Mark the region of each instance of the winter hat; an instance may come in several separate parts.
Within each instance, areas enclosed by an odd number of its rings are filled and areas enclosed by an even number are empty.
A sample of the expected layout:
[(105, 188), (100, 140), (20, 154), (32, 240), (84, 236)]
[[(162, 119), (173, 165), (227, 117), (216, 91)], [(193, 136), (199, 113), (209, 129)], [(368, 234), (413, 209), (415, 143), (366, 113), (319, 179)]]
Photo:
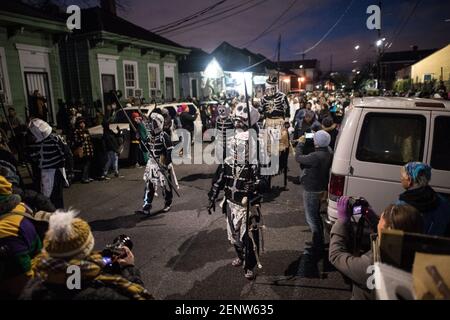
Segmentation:
[(82, 117), (78, 117), (76, 120), (76, 126), (78, 127), (81, 123), (85, 123), (85, 119)]
[(17, 195), (13, 194), (12, 189), (12, 185), (4, 176), (0, 176), (0, 213), (4, 213), (3, 212), (13, 208), (18, 205), (21, 201), (21, 199), (19, 195)]
[(325, 131), (324, 130), (320, 130), (314, 134), (314, 144), (319, 147), (325, 147), (329, 146), (331, 140), (331, 136)]
[(137, 112), (133, 112), (131, 115), (131, 119), (134, 120), (136, 118), (140, 117), (139, 113)]
[(431, 180), (431, 172), (432, 168), (428, 165), (424, 163), (418, 162), (409, 162), (404, 166), (404, 170), (414, 183), (418, 183), (421, 180), (427, 183)]
[(74, 218), (79, 212), (69, 209), (68, 211), (58, 210), (49, 218), (49, 227), (44, 239), (44, 249), (52, 258), (73, 259), (82, 259), (90, 255), (94, 246), (94, 238), (90, 228), (87, 222), (79, 218)]
[(46, 122), (38, 118), (35, 118), (30, 121), (28, 128), (36, 139), (36, 142), (40, 142), (45, 139), (51, 134), (52, 130), (51, 126)]

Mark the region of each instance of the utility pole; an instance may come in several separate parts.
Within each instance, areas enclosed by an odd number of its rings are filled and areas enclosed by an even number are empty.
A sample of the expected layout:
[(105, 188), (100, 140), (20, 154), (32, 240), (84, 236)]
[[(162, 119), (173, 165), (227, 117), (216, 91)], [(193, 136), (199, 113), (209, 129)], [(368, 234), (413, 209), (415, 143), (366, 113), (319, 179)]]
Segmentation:
[[(378, 88), (381, 89), (382, 87), (382, 80), (381, 61), (381, 57), (382, 47), (384, 44), (384, 42), (382, 42), (380, 46), (377, 47), (378, 49), (377, 75), (378, 83)], [(382, 24), (381, 15), (382, 2), (383, 1), (379, 0), (380, 16), (380, 27), (377, 31), (378, 35), (378, 37), (377, 41), (380, 41), (381, 39), (382, 34), (381, 31)]]
[(281, 47), (281, 34), (279, 34), (278, 43), (278, 49), (277, 66), (277, 75), (278, 87), (280, 87), (280, 65)]

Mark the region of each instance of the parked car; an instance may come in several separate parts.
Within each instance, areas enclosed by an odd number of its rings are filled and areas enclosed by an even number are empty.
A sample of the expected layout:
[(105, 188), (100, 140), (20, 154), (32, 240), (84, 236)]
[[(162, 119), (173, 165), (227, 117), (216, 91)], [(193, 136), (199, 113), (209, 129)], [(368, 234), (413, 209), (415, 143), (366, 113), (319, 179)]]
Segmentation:
[[(130, 143), (130, 127), (128, 118), (131, 118), (131, 114), (139, 111), (147, 117), (149, 117), (152, 111), (156, 108), (160, 109), (164, 108), (168, 110), (171, 117), (175, 119), (177, 108), (183, 104), (189, 105), (190, 113), (195, 114), (198, 109), (193, 103), (169, 103), (171, 104), (153, 105), (145, 105), (140, 107), (134, 106), (130, 107), (126, 107), (122, 110), (119, 110), (116, 114), (113, 121), (110, 124), (110, 129), (117, 133), (117, 126), (124, 134), (124, 147), (123, 151), (120, 155), (120, 160), (125, 160), (129, 159)], [(103, 129), (101, 125), (88, 129), (94, 141), (94, 146), (101, 146), (98, 142), (103, 134)], [(196, 132), (202, 132), (202, 124), (199, 116), (194, 123)], [(173, 125), (172, 130), (172, 141), (177, 142), (179, 138), (174, 131), (176, 129)], [(125, 111), (128, 117), (124, 114)]]
[(328, 200), (328, 212), (326, 223), (331, 226), (337, 218), (337, 199), (343, 195), (365, 197), (378, 214), (390, 203), (395, 202), (403, 191), (400, 181), (400, 167), (411, 161), (421, 161), (432, 166), (432, 178), (430, 184), (436, 191), (450, 197), (450, 141), (449, 137), (450, 119), (450, 102), (446, 101), (426, 99), (385, 97), (366, 97), (364, 98), (355, 98), (347, 109), (336, 144), (329, 185)]

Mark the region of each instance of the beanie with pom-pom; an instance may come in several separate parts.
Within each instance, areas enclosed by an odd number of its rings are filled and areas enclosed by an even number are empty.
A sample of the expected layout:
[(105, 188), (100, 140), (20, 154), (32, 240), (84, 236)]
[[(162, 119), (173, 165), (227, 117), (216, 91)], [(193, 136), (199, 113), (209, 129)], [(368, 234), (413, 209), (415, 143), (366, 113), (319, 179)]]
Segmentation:
[(89, 256), (93, 249), (94, 245), (94, 238), (90, 228), (87, 222), (79, 218), (75, 218), (78, 212), (73, 210), (66, 211), (58, 210), (49, 218), (49, 228), (44, 239), (44, 249), (50, 256), (54, 258), (71, 259), (76, 258), (81, 259)]

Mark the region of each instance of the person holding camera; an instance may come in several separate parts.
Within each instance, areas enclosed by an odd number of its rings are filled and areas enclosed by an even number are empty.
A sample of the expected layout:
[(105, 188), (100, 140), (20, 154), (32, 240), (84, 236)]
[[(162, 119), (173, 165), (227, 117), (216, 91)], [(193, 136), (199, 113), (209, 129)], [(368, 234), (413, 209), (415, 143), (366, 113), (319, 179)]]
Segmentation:
[(313, 135), (312, 139), (315, 149), (312, 153), (305, 155), (304, 150), (307, 140), (307, 136), (300, 137), (296, 150), (296, 160), (304, 169), (301, 178), (301, 182), (304, 186), (303, 199), (306, 221), (309, 226), (312, 233), (312, 246), (305, 248), (304, 254), (300, 262), (299, 271), (299, 276), (304, 277), (318, 277), (318, 272), (317, 263), (322, 257), (324, 249), (324, 236), (322, 220), (320, 214), (321, 199), (328, 186), (329, 174), (332, 161), (332, 152), (329, 146), (331, 138), (329, 134), (324, 130), (320, 130)]
[(430, 235), (450, 237), (450, 204), (443, 196), (433, 190), (429, 185), (431, 178), (431, 167), (426, 164), (419, 162), (410, 162), (401, 168), (401, 183), (405, 191), (399, 197), (398, 204), (408, 204), (414, 207), (423, 215), (424, 221), (424, 228), (423, 233)]
[[(49, 218), (49, 226), (43, 242), (43, 251), (33, 260), (32, 269), (34, 276), (27, 284), (21, 295), (20, 299), (25, 300), (147, 300), (152, 299), (151, 295), (144, 287), (138, 271), (134, 266), (134, 257), (130, 249), (125, 246), (120, 246), (113, 250), (119, 252), (111, 258), (94, 251), (94, 237), (87, 222), (76, 217), (77, 212), (72, 210), (66, 211), (58, 210)], [(112, 258), (119, 267), (117, 269), (118, 273), (110, 273), (109, 265)]]
[[(352, 281), (352, 300), (371, 300), (375, 299), (375, 292), (367, 287), (367, 279), (372, 274), (368, 272), (368, 267), (374, 264), (374, 251), (378, 246), (379, 238), (383, 230), (394, 229), (414, 233), (422, 233), (423, 227), (423, 222), (422, 215), (412, 206), (405, 204), (392, 204), (386, 207), (379, 218), (371, 208), (368, 203), (364, 201), (365, 205), (360, 206), (359, 210), (355, 210), (350, 197), (340, 197), (337, 207), (338, 211), (338, 219), (333, 226), (330, 235), (329, 260), (340, 272)], [(355, 214), (361, 214), (360, 219), (366, 219), (378, 237), (372, 237), (372, 249), (358, 257), (349, 245), (355, 240), (352, 239), (353, 229), (351, 218)]]

